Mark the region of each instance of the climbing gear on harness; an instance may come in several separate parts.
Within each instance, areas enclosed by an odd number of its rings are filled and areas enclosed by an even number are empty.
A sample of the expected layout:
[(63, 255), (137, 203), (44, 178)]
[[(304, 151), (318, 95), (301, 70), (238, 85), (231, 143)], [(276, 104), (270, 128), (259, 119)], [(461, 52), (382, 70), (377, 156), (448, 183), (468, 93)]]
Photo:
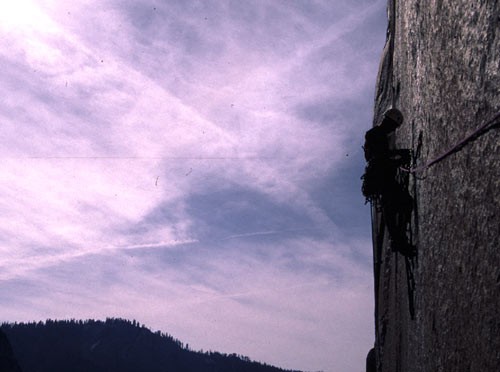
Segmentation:
[(395, 178), (398, 165), (393, 160), (384, 158), (374, 158), (366, 164), (365, 172), (361, 178), (362, 180), (362, 192), (366, 199), (366, 203), (377, 200), (378, 197), (387, 192), (391, 184)]

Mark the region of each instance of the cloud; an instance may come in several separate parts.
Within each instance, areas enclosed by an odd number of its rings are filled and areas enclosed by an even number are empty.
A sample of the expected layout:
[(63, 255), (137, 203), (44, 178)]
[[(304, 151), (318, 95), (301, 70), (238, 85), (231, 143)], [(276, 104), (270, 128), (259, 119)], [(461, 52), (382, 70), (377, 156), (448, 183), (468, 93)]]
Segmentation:
[[(3, 313), (15, 319), (21, 318), (13, 310), (28, 298), (32, 313), (44, 312), (49, 317), (64, 318), (94, 316), (100, 318), (107, 316), (133, 317), (147, 324), (153, 323), (189, 343), (191, 347), (247, 354), (254, 358), (283, 365), (284, 360), (289, 368), (305, 368), (309, 365), (319, 365), (313, 360), (318, 357), (326, 363), (328, 355), (318, 356), (313, 350), (321, 345), (327, 345), (332, 356), (357, 355), (359, 348), (355, 343), (370, 341), (363, 328), (369, 326), (369, 319), (363, 319), (364, 309), (372, 307), (368, 294), (371, 290), (366, 279), (371, 274), (351, 257), (348, 247), (309, 239), (300, 239), (277, 243), (272, 241), (231, 246), (231, 241), (226, 242), (227, 249), (219, 251), (204, 243), (165, 248), (154, 247), (123, 252), (119, 254), (91, 255), (31, 273), (37, 281), (15, 279), (8, 282), (10, 288), (17, 288), (18, 296), (2, 290), (2, 297), (10, 300)], [(289, 347), (297, 351), (290, 356)], [(85, 308), (88, 303), (95, 304), (89, 309)]]
[(360, 150), (363, 132), (371, 123), (371, 100), (378, 56), (383, 44), (383, 1), (256, 1), (196, 2), (176, 1), (34, 2), (23, 0), (5, 9), (0, 36), (0, 74), (1, 196), (0, 237), (1, 319), (14, 320), (50, 317), (129, 317), (171, 333), (198, 348), (236, 352), (291, 368), (355, 370), (347, 359), (357, 359), (360, 367), (371, 342), (371, 273), (367, 214), (358, 191), (363, 159)]

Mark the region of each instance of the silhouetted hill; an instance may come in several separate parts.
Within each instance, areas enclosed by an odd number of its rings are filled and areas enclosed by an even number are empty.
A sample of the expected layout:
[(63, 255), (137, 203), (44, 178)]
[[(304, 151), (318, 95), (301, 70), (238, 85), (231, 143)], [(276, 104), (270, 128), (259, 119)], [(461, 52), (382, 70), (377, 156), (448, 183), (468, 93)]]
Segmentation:
[(282, 369), (251, 361), (247, 357), (239, 356), (235, 354), (227, 355), (215, 352), (197, 352), (190, 350), (179, 341), (168, 335), (158, 332), (154, 333), (137, 323), (121, 319), (108, 319), (104, 321), (88, 320), (55, 321), (51, 320), (35, 323), (4, 324), (0, 327), (8, 336), (15, 354), (23, 372), (155, 372), (192, 372), (207, 371), (228, 372), (232, 371), (245, 372), (272, 372), (285, 371)]
[(0, 372), (21, 372), (18, 364), (15, 358), (10, 344), (5, 334), (0, 330)]

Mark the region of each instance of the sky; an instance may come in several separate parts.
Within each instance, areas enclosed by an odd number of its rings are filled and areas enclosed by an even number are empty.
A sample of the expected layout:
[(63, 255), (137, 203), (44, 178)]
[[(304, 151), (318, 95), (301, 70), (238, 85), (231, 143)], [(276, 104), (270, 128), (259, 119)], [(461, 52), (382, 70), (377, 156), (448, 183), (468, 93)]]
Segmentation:
[(331, 372), (364, 370), (365, 358), (374, 341), (372, 257), (370, 215), (360, 191), (360, 176), (363, 172), (362, 135), (371, 126), (376, 75), (385, 38), (386, 0), (236, 0), (202, 1), (180, 0), (18, 0), (0, 2), (0, 321), (21, 321), (118, 317), (136, 320), (154, 331), (161, 330), (188, 344), (191, 349), (239, 354), (284, 368)]

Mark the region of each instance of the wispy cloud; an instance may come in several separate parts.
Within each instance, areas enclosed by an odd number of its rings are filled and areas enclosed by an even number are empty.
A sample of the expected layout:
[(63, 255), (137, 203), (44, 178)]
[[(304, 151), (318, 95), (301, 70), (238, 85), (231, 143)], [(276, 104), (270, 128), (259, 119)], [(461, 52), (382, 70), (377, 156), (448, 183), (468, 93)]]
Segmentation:
[(0, 4), (0, 136), (0, 189), (2, 213), (0, 217), (0, 318), (7, 320), (59, 317), (127, 316), (171, 333), (196, 347), (240, 353), (291, 368), (357, 370), (371, 341), (370, 239), (359, 190), (360, 137), (370, 121), (373, 83), (384, 36), (384, 1), (227, 1), (207, 2), (177, 1), (19, 1)]
[[(14, 312), (19, 302), (28, 300), (36, 311), (43, 311), (51, 317), (120, 316), (133, 317), (146, 324), (151, 323), (174, 334), (197, 348), (246, 353), (255, 358), (282, 364), (286, 361), (287, 366), (314, 364), (314, 358), (327, 359), (327, 355), (341, 356), (357, 354), (356, 348), (348, 349), (347, 345), (369, 342), (371, 336), (363, 328), (370, 325), (372, 320), (364, 317), (364, 309), (371, 306), (371, 288), (367, 280), (370, 275), (362, 265), (349, 257), (349, 252), (337, 245), (342, 254), (332, 250), (330, 243), (306, 239), (278, 244), (271, 242), (233, 247), (217, 252), (197, 244), (178, 248), (184, 253), (169, 249), (155, 249), (101, 256), (89, 256), (26, 275), (37, 279), (36, 284), (23, 283), (23, 279), (12, 280), (7, 283), (18, 291), (18, 295), (7, 294), (11, 299), (2, 313), (19, 318)], [(321, 345), (328, 345), (332, 353), (320, 356), (312, 350)], [(291, 356), (282, 339), (287, 339), (296, 347), (303, 346)], [(82, 305), (89, 303), (95, 304), (89, 310)], [(347, 366), (349, 360), (339, 361), (340, 365)], [(7, 295), (4, 288), (0, 295)], [(262, 343), (268, 344), (263, 351)]]

